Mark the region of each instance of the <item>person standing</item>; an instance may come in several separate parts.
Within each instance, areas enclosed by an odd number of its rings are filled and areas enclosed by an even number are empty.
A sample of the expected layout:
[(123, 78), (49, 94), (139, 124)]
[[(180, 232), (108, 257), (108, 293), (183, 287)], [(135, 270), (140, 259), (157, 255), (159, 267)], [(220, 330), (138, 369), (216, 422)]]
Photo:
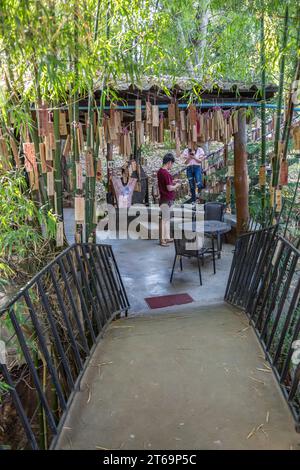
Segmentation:
[(198, 197), (203, 186), (202, 181), (202, 161), (205, 157), (205, 153), (201, 147), (197, 147), (199, 148), (195, 151), (191, 149), (185, 149), (182, 154), (183, 160), (186, 166), (187, 176), (189, 183), (191, 194), (192, 199), (192, 203), (196, 203), (196, 186), (198, 190)]
[(175, 191), (181, 184), (174, 181), (170, 171), (175, 161), (175, 159), (172, 153), (167, 153), (163, 158), (163, 162), (162, 166), (157, 173), (158, 185), (160, 197), (159, 203), (161, 208), (162, 214), (160, 236), (160, 246), (168, 246), (168, 244), (174, 240), (170, 238), (170, 209), (174, 203), (175, 197)]
[[(134, 159), (130, 163), (129, 168), (127, 165), (122, 168), (122, 177), (120, 178), (112, 175), (112, 181), (118, 208), (129, 208), (132, 203), (132, 198), (135, 186), (138, 180), (136, 168), (136, 163)], [(129, 177), (129, 170), (131, 167), (131, 173)]]

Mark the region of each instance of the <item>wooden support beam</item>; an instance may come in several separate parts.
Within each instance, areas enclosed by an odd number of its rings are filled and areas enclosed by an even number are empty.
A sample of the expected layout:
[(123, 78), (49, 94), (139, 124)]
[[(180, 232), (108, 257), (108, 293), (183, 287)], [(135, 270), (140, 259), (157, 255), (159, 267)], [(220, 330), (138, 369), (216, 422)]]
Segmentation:
[(245, 230), (249, 217), (248, 194), (249, 190), (248, 185), (247, 153), (246, 148), (247, 139), (246, 128), (246, 109), (241, 107), (238, 111), (238, 129), (234, 136), (234, 182), (236, 202), (237, 228), (237, 233), (240, 234)]

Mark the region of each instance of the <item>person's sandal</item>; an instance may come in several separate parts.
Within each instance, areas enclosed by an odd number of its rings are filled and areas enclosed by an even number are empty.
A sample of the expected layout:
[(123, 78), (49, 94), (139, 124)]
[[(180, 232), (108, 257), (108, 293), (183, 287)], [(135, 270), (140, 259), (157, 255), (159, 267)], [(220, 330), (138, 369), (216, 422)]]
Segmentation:
[(160, 244), (160, 246), (167, 247), (168, 245), (169, 244), (165, 241), (161, 241)]
[(164, 241), (168, 244), (169, 243), (173, 243), (174, 241), (174, 239), (168, 239)]

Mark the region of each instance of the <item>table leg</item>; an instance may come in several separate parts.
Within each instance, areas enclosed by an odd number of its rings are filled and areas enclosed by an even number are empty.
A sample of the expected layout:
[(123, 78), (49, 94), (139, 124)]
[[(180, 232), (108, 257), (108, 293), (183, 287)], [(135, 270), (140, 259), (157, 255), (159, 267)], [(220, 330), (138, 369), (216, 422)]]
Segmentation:
[(218, 259), (222, 258), (221, 257), (221, 236), (219, 232), (217, 234), (217, 245), (218, 255)]

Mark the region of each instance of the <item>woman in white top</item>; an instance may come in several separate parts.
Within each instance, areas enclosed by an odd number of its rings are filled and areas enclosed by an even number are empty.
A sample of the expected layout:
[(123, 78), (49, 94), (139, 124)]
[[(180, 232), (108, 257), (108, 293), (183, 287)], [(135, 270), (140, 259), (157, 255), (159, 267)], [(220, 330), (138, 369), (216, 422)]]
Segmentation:
[(198, 196), (203, 186), (202, 181), (202, 161), (205, 157), (205, 153), (201, 147), (198, 147), (196, 151), (189, 149), (185, 149), (182, 154), (183, 160), (186, 166), (187, 173), (187, 177), (189, 182), (191, 193), (192, 198), (192, 202), (195, 203), (196, 201), (196, 185), (198, 189)]

